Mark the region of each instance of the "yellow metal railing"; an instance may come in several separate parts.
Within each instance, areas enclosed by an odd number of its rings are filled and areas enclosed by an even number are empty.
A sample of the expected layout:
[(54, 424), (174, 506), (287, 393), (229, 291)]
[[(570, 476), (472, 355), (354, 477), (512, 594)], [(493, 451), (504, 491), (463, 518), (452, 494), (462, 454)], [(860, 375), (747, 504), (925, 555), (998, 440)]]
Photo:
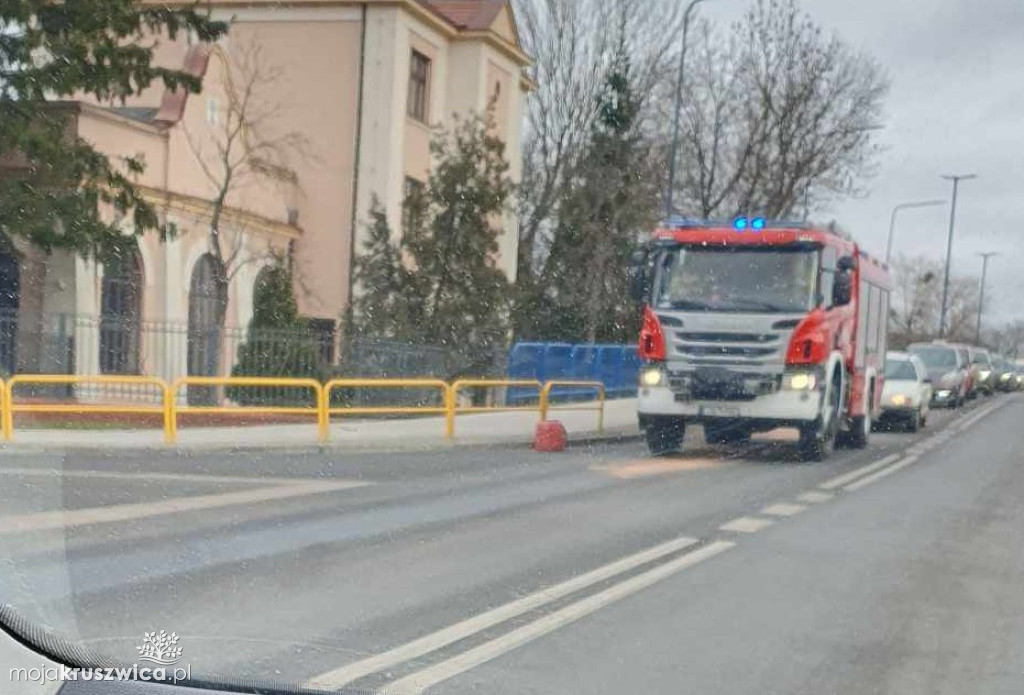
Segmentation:
[[(534, 380), (462, 379), (450, 384), (440, 379), (335, 379), (323, 384), (312, 378), (183, 376), (170, 384), (157, 377), (114, 375), (16, 375), (6, 381), (0, 380), (0, 426), (5, 441), (13, 440), (15, 413), (93, 413), (162, 415), (165, 443), (177, 442), (179, 413), (249, 415), (270, 414), (315, 416), (319, 441), (323, 443), (329, 440), (331, 416), (363, 415), (444, 414), (446, 438), (454, 438), (457, 415), (467, 413), (537, 411), (542, 422), (553, 410), (592, 410), (598, 413), (598, 430), (603, 432), (606, 398), (604, 383), (596, 381), (553, 380), (544, 383)], [(18, 403), (14, 389), (21, 384), (50, 385), (77, 385), (81, 384), (143, 386), (156, 389), (154, 403)], [(258, 388), (263, 387), (309, 389), (312, 397), (309, 406), (259, 405), (178, 405), (187, 395), (186, 389), (192, 386)], [(437, 390), (441, 396), (440, 405), (331, 406), (331, 395), (339, 388), (397, 389), (402, 388)], [(459, 393), (471, 388), (508, 388), (512, 387), (537, 389), (538, 403), (525, 405), (458, 405)], [(551, 404), (551, 394), (554, 387), (597, 391), (597, 404)]]
[[(165, 436), (167, 442), (172, 443), (177, 440), (178, 422), (178, 414), (183, 413), (206, 414), (235, 414), (240, 415), (263, 414), (282, 414), (315, 415), (319, 441), (326, 441), (328, 433), (327, 416), (324, 408), (323, 387), (319, 381), (309, 378), (245, 377), (212, 377), (186, 376), (175, 380), (169, 390), (168, 415)], [(190, 386), (239, 387), (275, 387), (308, 388), (313, 392), (312, 406), (209, 406), (177, 405), (178, 397), (182, 388)]]
[[(446, 422), (453, 406), (452, 387), (444, 380), (424, 379), (359, 379), (341, 378), (329, 381), (323, 386), (321, 407), (326, 414), (326, 422), (329, 427), (330, 415), (389, 414), (393, 415), (404, 414), (446, 414)], [(346, 406), (332, 407), (330, 404), (332, 391), (338, 388), (374, 388), (391, 389), (398, 388), (439, 389), (441, 396), (441, 405), (405, 406)]]
[[(163, 416), (165, 440), (172, 441), (166, 437), (173, 423), (169, 421), (169, 390), (165, 381), (156, 377), (117, 375), (16, 375), (7, 380), (3, 387), (2, 427), (4, 439), (10, 442), (13, 438), (14, 413), (71, 413), (144, 414), (157, 414)], [(159, 403), (151, 405), (130, 403), (115, 404), (65, 403), (17, 403), (15, 396), (15, 387), (21, 384), (50, 385), (72, 385), (87, 384), (155, 387), (159, 393)]]
[[(542, 421), (546, 421), (551, 410), (569, 410), (584, 411), (589, 410), (598, 412), (598, 432), (604, 432), (604, 422), (606, 395), (604, 382), (594, 381), (551, 380), (546, 382), (541, 390), (540, 399), (540, 417)], [(593, 390), (597, 392), (597, 405), (550, 405), (552, 387), (564, 387), (585, 390)]]
[(460, 390), (467, 388), (481, 387), (485, 388), (514, 387), (537, 388), (539, 400), (542, 384), (536, 380), (468, 379), (456, 380), (451, 386), (450, 393), (450, 405), (446, 417), (446, 437), (451, 438), (455, 435), (455, 417), (459, 413), (502, 412), (539, 410), (539, 405), (511, 406), (504, 405), (488, 406), (458, 406), (458, 394)]

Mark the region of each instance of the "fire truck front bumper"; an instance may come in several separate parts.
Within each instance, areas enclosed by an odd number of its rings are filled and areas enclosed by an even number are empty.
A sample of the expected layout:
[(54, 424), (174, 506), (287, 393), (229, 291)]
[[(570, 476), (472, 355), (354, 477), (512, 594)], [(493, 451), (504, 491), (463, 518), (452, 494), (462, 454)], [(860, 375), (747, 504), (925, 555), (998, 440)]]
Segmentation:
[(781, 390), (742, 400), (707, 400), (680, 396), (668, 386), (640, 386), (638, 393), (638, 412), (642, 428), (650, 419), (661, 416), (680, 416), (692, 422), (703, 422), (740, 419), (750, 421), (753, 428), (765, 430), (783, 426), (793, 426), (812, 421), (819, 416), (822, 392), (816, 389), (804, 390)]

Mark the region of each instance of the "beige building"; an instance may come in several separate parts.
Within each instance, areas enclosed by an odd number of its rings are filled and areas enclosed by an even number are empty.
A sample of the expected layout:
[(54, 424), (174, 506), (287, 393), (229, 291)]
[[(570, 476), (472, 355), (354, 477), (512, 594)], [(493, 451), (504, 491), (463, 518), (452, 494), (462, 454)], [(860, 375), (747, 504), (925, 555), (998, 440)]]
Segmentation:
[[(253, 293), (262, 268), (276, 255), (287, 257), (294, 268), (299, 309), (322, 333), (324, 359), (331, 359), (336, 329), (352, 293), (352, 259), (362, 246), (363, 224), (375, 195), (385, 206), (394, 229), (400, 229), (403, 196), (427, 179), (432, 127), (450, 122), (453, 113), (481, 112), (493, 103), (496, 131), (505, 140), (513, 178), (520, 176), (520, 126), (527, 81), (522, 72), (528, 60), (521, 48), (509, 0), (245, 0), (212, 0), (213, 17), (230, 21), (230, 32), (216, 46), (198, 45), (186, 39), (160, 42), (156, 59), (164, 65), (182, 66), (203, 80), (203, 93), (191, 95), (153, 88), (125, 106), (67, 102), (79, 135), (112, 156), (138, 155), (147, 163), (138, 183), (176, 234), (165, 243), (150, 235), (139, 240), (137, 257), (104, 264), (60, 254), (46, 258), (28, 251), (19, 263), (0, 250), (0, 284), (14, 285), (15, 293), (0, 287), (0, 365), (6, 372), (27, 370), (157, 374), (163, 376), (228, 373), (252, 312)], [(208, 335), (214, 305), (210, 224), (219, 209), (222, 250), (231, 276), (226, 323), (238, 336)], [(511, 279), (515, 271), (517, 220), (506, 214), (499, 263)], [(58, 348), (49, 365), (29, 365), (49, 349), (56, 331)]]

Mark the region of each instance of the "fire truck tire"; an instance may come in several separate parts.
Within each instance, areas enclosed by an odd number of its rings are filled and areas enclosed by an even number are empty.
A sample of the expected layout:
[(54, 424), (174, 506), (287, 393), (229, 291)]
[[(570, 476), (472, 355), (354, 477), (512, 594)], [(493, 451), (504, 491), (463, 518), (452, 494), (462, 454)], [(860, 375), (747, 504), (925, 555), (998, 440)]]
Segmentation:
[(652, 455), (659, 456), (679, 452), (682, 447), (685, 431), (685, 422), (682, 418), (674, 417), (655, 417), (648, 421), (645, 430), (645, 435), (649, 451)]
[[(838, 425), (842, 402), (841, 383), (841, 377), (838, 371), (832, 376), (832, 381), (826, 392), (827, 399), (823, 405), (828, 410), (813, 421), (800, 427), (798, 449), (801, 460), (811, 462), (820, 462), (828, 458), (835, 446), (838, 433)], [(826, 421), (826, 412), (828, 416)]]
[(871, 419), (869, 415), (865, 415), (852, 418), (850, 424), (850, 429), (844, 438), (844, 443), (847, 447), (855, 449), (862, 449), (867, 447), (869, 440), (869, 435), (871, 424)]

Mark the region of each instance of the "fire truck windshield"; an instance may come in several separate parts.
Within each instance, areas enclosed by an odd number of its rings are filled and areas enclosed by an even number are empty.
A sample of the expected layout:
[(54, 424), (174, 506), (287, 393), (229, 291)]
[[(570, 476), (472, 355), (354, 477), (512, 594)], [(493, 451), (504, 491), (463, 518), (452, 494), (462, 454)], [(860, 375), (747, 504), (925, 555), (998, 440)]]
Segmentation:
[(764, 313), (803, 312), (815, 307), (818, 269), (818, 250), (809, 248), (714, 248), (682, 246), (664, 251), (658, 263), (653, 296), (656, 308), (697, 311), (749, 312)]

